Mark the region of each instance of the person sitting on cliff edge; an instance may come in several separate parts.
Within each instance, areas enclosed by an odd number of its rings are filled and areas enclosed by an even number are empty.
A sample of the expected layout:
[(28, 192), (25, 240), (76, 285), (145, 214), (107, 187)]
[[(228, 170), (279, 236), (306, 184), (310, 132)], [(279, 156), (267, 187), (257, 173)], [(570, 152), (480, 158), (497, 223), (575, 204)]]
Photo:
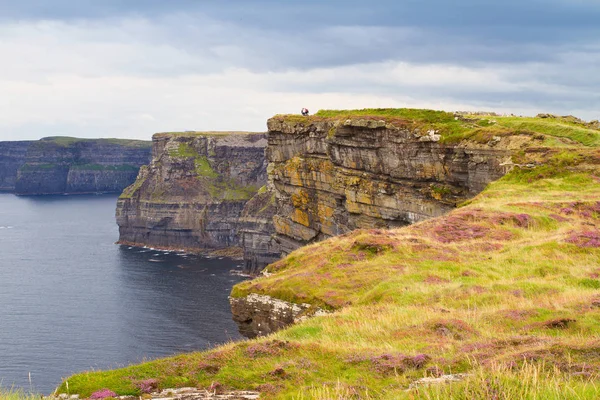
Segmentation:
[(306, 108), (302, 108), (301, 113), (304, 116), (308, 116), (309, 114), (309, 110)]

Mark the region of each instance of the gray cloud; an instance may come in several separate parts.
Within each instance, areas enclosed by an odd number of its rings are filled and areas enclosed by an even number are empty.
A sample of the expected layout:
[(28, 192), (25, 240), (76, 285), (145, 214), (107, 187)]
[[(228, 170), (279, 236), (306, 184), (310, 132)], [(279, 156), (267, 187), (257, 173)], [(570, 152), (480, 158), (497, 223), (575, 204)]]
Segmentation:
[(600, 104), (600, 78), (597, 73), (600, 57), (600, 5), (595, 1), (536, 0), (495, 2), (468, 0), (456, 2), (424, 0), (380, 1), (373, 4), (357, 0), (296, 2), (231, 0), (227, 1), (73, 0), (25, 0), (18, 2), (0, 0), (0, 114), (0, 137), (41, 136), (82, 132), (94, 136), (143, 136), (157, 130), (194, 129), (264, 129), (265, 118), (277, 112), (295, 112), (301, 106), (319, 107), (418, 106), (452, 109), (467, 107), (521, 113), (544, 111), (577, 114), (585, 118), (595, 118)]

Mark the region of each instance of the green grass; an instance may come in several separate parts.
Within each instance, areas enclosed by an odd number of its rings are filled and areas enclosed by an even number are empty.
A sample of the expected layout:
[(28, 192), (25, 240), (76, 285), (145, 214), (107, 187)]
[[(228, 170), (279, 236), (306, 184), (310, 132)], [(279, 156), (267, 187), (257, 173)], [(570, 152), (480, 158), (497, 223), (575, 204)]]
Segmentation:
[(216, 178), (220, 176), (216, 171), (214, 171), (209, 162), (208, 158), (203, 156), (197, 156), (194, 161), (195, 165), (195, 171), (197, 176), (201, 177), (212, 178)]
[[(328, 110), (320, 110), (315, 115), (307, 117), (296, 115), (278, 115), (273, 118), (292, 124), (307, 126), (320, 122), (343, 122), (349, 119), (380, 119), (399, 127), (407, 127), (424, 132), (432, 130), (441, 135), (441, 143), (454, 144), (467, 140), (479, 143), (487, 143), (494, 139), (508, 136), (521, 135), (545, 137), (549, 140), (553, 138), (561, 140), (551, 143), (558, 146), (569, 145), (559, 141), (566, 139), (572, 141), (571, 145), (581, 144), (591, 147), (598, 147), (600, 143), (600, 131), (577, 122), (572, 118), (550, 118), (479, 115), (469, 115), (458, 117), (452, 113), (441, 111), (401, 108), (397, 109)], [(333, 137), (336, 131), (335, 127), (330, 127), (328, 136)]]
[(173, 149), (169, 150), (169, 156), (173, 157), (188, 158), (192, 157), (196, 157), (198, 156), (198, 152), (189, 144), (185, 142), (181, 142), (176, 149)]
[[(396, 230), (360, 231), (300, 249), (269, 268), (270, 276), (236, 285), (232, 294), (263, 293), (289, 301), (308, 302), (337, 312), (328, 316), (315, 318), (259, 340), (225, 346), (210, 352), (179, 356), (121, 370), (77, 375), (68, 382), (82, 394), (104, 385), (125, 394), (134, 392), (131, 381), (153, 376), (165, 387), (173, 385), (195, 385), (206, 387), (216, 380), (232, 389), (257, 389), (275, 398), (326, 398), (353, 393), (362, 398), (487, 399), (494, 392), (501, 398), (596, 398), (599, 383), (600, 349), (596, 336), (600, 328), (600, 307), (591, 306), (600, 298), (597, 275), (600, 268), (600, 251), (597, 247), (585, 248), (568, 242), (573, 231), (599, 225), (599, 184), (565, 190), (563, 184), (527, 195), (500, 189), (508, 187), (527, 188), (509, 180), (496, 182), (469, 205), (444, 217)], [(435, 373), (471, 373), (463, 383), (408, 390), (412, 382)], [(461, 232), (473, 231), (475, 225), (487, 229), (487, 236), (450, 239)], [(425, 365), (413, 366), (412, 358), (425, 354)], [(285, 378), (278, 377), (279, 368), (285, 372)]]
[(378, 116), (397, 119), (430, 123), (447, 123), (452, 124), (456, 123), (454, 114), (450, 112), (421, 109), (400, 108), (396, 109), (388, 108), (390, 109), (372, 109), (350, 110), (320, 110), (315, 115), (319, 117), (340, 119), (347, 118)]
[(258, 191), (258, 187), (254, 185), (241, 185), (232, 179), (220, 178), (222, 179), (214, 180), (208, 183), (208, 189), (212, 198), (217, 199), (221, 199), (227, 201), (231, 201), (248, 200), (254, 196)]
[(584, 127), (573, 123), (559, 122), (552, 120), (537, 118), (515, 117), (495, 117), (494, 119), (498, 121), (498, 124), (514, 131), (520, 131), (542, 133), (546, 135), (562, 138), (567, 138), (587, 146), (593, 146), (595, 147), (600, 145), (600, 131)]

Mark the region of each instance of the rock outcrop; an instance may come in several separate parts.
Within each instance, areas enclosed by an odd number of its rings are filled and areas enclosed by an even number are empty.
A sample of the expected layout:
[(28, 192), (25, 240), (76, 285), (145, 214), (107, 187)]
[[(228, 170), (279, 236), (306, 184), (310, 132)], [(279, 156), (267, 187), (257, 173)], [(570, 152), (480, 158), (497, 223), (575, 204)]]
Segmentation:
[(277, 209), (274, 218), (276, 240), (283, 256), (301, 246), (360, 228), (390, 228), (402, 226), (445, 214), (461, 202), (475, 195), (490, 182), (504, 175), (509, 169), (510, 152), (501, 146), (474, 143), (442, 144), (435, 130), (422, 131), (410, 122), (391, 122), (379, 119), (304, 119), (276, 117), (268, 121), (269, 131), (267, 157), (269, 164), (268, 177), (276, 198)]
[[(156, 134), (153, 138), (153, 155), (151, 165), (142, 168), (136, 182), (125, 190), (118, 201), (116, 215), (120, 231), (119, 243), (124, 244), (169, 249), (180, 249), (195, 252), (240, 246), (241, 242), (239, 232), (241, 214), (248, 202), (266, 182), (266, 163), (264, 153), (267, 141), (265, 133), (226, 132), (216, 133), (187, 132), (179, 133)], [(244, 225), (251, 231), (261, 224), (260, 220), (247, 220)]]
[(0, 142), (0, 189), (22, 195), (67, 194), (120, 192), (134, 181), (141, 166), (150, 162), (151, 142), (133, 140), (111, 139), (81, 139), (65, 137), (50, 137), (38, 141)]
[(244, 298), (231, 298), (231, 307), (241, 334), (247, 337), (252, 338), (269, 334), (281, 329), (291, 324), (295, 323), (312, 316), (327, 315), (326, 311), (308, 304), (296, 304), (263, 295), (252, 294)]

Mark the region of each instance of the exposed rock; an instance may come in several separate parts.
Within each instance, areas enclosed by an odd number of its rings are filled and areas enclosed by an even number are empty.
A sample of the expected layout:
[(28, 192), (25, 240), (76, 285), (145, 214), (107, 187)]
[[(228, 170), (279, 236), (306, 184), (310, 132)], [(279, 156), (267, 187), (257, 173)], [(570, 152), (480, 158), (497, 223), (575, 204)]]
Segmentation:
[(13, 142), (0, 142), (0, 190), (15, 192), (21, 195), (63, 194), (120, 192), (134, 181), (140, 167), (150, 161), (150, 142), (114, 139), (81, 139), (62, 137), (54, 137), (35, 141)]
[(273, 298), (269, 296), (253, 294), (243, 298), (229, 297), (234, 320), (238, 325), (239, 330), (242, 335), (251, 338), (272, 333), (286, 326), (303, 320), (311, 316), (325, 315), (328, 312), (308, 304), (296, 304)]
[(239, 219), (246, 204), (266, 182), (266, 166), (264, 154), (267, 135), (247, 133), (200, 133), (188, 132), (181, 134), (156, 134), (153, 138), (153, 157), (150, 165), (141, 169), (136, 182), (126, 189), (118, 200), (116, 216), (120, 231), (119, 243), (130, 245), (145, 246), (166, 249), (180, 249), (195, 252), (237, 246), (241, 243), (238, 233)]
[(565, 329), (571, 326), (576, 321), (575, 319), (567, 318), (558, 318), (560, 319), (555, 319), (547, 321), (543, 323), (542, 324), (543, 327), (550, 329)]
[[(177, 388), (173, 389), (166, 389), (159, 392), (155, 392), (142, 396), (117, 396), (116, 399), (125, 400), (138, 400), (142, 398), (149, 400), (255, 400), (260, 398), (260, 393), (253, 391), (223, 391), (222, 393), (212, 390), (206, 390), (194, 388)], [(62, 394), (60, 395), (44, 397), (44, 400), (76, 400), (80, 398), (79, 395), (70, 395)]]
[(498, 144), (500, 139), (489, 145), (466, 143), (448, 145), (440, 143), (440, 134), (434, 130), (421, 131), (408, 123), (394, 123), (373, 119), (323, 120), (313, 119), (301, 124), (281, 116), (268, 120), (269, 133), (267, 154), (269, 182), (275, 194), (277, 209), (273, 219), (276, 233), (275, 239), (284, 255), (303, 245), (362, 228), (394, 228), (445, 214), (461, 202), (477, 194), (490, 182), (504, 175), (511, 167), (509, 151)]
[(241, 239), (241, 245), (244, 250), (244, 272), (251, 275), (256, 275), (267, 265), (278, 260), (280, 256), (279, 250), (276, 244), (271, 238), (275, 231), (273, 220), (276, 209), (274, 193), (263, 187), (245, 206), (239, 221), (239, 232)]
[(4, 142), (0, 142), (0, 191), (13, 192), (16, 184), (18, 171), (25, 162), (27, 151), (33, 141), (6, 141)]
[(416, 388), (420, 386), (436, 385), (461, 381), (465, 379), (471, 375), (467, 374), (450, 374), (448, 375), (444, 375), (437, 377), (427, 377), (419, 379), (411, 383), (409, 387), (409, 390)]

